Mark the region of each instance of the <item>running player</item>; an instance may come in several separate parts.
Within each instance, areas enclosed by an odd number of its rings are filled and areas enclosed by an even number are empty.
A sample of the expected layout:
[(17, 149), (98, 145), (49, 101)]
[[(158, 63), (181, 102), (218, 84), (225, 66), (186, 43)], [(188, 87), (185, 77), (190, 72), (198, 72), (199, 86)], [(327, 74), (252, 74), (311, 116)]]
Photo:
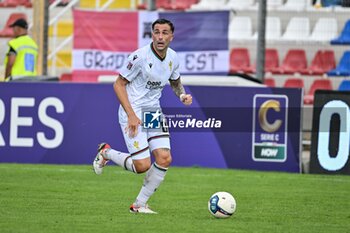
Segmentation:
[[(128, 59), (128, 64), (123, 68), (114, 84), (114, 89), (120, 103), (119, 112), (119, 121), (129, 153), (124, 153), (113, 149), (106, 143), (101, 143), (98, 148), (98, 153), (93, 163), (93, 167), (96, 174), (101, 174), (103, 168), (109, 160), (131, 172), (138, 174), (146, 172), (143, 184), (139, 193), (135, 201), (130, 207), (130, 212), (135, 213), (157, 213), (151, 210), (147, 203), (150, 198), (162, 182), (171, 163), (172, 159), (170, 148), (169, 134), (167, 130), (162, 130), (156, 131), (143, 128), (141, 119), (145, 109), (158, 109), (153, 117), (158, 118), (157, 114), (161, 113), (159, 100), (163, 89), (168, 80), (174, 92), (183, 104), (188, 105), (192, 104), (192, 96), (186, 93), (180, 79), (179, 66), (179, 61), (176, 52), (168, 46), (173, 39), (174, 27), (171, 21), (164, 19), (159, 19), (152, 23), (152, 43), (137, 50), (130, 55)], [(151, 164), (151, 153), (155, 158), (155, 162)]]

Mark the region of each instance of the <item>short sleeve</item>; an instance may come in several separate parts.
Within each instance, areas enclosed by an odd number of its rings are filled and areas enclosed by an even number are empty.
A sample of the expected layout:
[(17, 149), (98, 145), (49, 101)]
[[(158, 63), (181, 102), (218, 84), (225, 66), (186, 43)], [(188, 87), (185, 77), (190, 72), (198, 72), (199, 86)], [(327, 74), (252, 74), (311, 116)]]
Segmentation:
[(8, 51), (7, 55), (16, 55), (17, 54), (15, 50), (14, 50), (12, 46), (10, 46)]
[(120, 71), (120, 75), (122, 76), (130, 82), (136, 78), (139, 74), (141, 70), (141, 66), (142, 60), (140, 57), (140, 55), (136, 53), (133, 53), (128, 57), (126, 65), (123, 66)]

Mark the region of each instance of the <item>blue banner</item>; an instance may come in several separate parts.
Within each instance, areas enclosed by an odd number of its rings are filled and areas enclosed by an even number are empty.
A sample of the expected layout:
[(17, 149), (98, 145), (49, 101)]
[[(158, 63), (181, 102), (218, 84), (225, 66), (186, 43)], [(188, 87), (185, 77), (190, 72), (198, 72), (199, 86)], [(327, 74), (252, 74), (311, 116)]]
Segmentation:
[[(165, 86), (161, 100), (164, 112), (168, 118), (173, 159), (173, 166), (200, 166), (207, 167), (299, 172), (300, 145), (301, 89), (227, 87), (189, 86), (185, 89), (193, 95), (193, 104), (190, 108), (182, 105), (169, 86)], [(36, 163), (73, 164), (90, 164), (95, 156), (98, 143), (107, 142), (114, 148), (127, 153), (122, 133), (118, 121), (118, 101), (111, 84), (46, 83), (0, 83), (0, 162)], [(278, 101), (281, 113), (275, 105), (268, 105), (267, 109), (262, 108), (261, 103)], [(259, 154), (254, 149), (255, 143), (263, 143), (263, 147), (259, 147)], [(257, 140), (253, 140), (255, 131), (264, 136)], [(255, 115), (261, 111), (265, 120), (261, 121)], [(258, 100), (258, 104), (254, 109), (254, 99)], [(280, 127), (273, 122), (281, 122)], [(275, 135), (280, 135), (278, 139)]]
[(228, 32), (229, 16), (229, 11), (203, 11), (199, 12), (177, 12), (173, 13), (169, 12), (160, 12), (158, 17), (170, 19), (174, 23), (175, 27), (174, 40), (171, 45), (173, 49), (179, 52), (184, 51), (195, 51), (218, 50), (229, 50)]
[(229, 11), (203, 11), (199, 12), (160, 12), (159, 17), (168, 19), (173, 22), (175, 27), (174, 38), (170, 46), (172, 48), (177, 51), (180, 58), (180, 70), (182, 74), (227, 74), (229, 70), (229, 51), (228, 26), (230, 21), (229, 16)]

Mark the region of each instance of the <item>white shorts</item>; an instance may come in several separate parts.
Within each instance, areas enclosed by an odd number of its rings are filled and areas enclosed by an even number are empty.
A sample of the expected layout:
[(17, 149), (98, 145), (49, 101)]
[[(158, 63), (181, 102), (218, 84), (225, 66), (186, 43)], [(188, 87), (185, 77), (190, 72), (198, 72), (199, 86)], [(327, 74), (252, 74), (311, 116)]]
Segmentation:
[(141, 124), (138, 128), (138, 134), (134, 137), (130, 139), (128, 132), (124, 129), (127, 127), (127, 123), (125, 124), (121, 123), (120, 125), (122, 130), (125, 142), (129, 152), (131, 155), (133, 160), (138, 160), (150, 157), (152, 151), (156, 149), (163, 148), (170, 149), (170, 145), (169, 132), (164, 132), (160, 130), (144, 129)]

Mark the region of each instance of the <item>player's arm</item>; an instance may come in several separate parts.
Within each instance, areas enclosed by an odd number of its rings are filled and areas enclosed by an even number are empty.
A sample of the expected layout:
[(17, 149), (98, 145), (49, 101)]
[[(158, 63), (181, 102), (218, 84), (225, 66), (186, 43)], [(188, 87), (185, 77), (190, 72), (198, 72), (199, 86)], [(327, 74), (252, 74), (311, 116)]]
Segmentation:
[(178, 79), (174, 80), (169, 79), (170, 85), (175, 94), (179, 97), (181, 102), (186, 105), (191, 105), (192, 103), (192, 96), (190, 94), (186, 94), (185, 90), (181, 82), (180, 76)]
[(119, 75), (115, 82), (113, 86), (120, 103), (125, 111), (128, 117), (128, 125), (126, 129), (129, 133), (130, 138), (131, 137), (135, 137), (137, 135), (137, 131), (138, 127), (141, 123), (141, 121), (136, 115), (129, 101), (126, 89), (126, 85), (130, 82), (128, 80), (123, 77), (123, 76)]
[(16, 58), (16, 53), (11, 47), (7, 55), (7, 62), (5, 70), (5, 80), (9, 78), (11, 75), (11, 71)]

